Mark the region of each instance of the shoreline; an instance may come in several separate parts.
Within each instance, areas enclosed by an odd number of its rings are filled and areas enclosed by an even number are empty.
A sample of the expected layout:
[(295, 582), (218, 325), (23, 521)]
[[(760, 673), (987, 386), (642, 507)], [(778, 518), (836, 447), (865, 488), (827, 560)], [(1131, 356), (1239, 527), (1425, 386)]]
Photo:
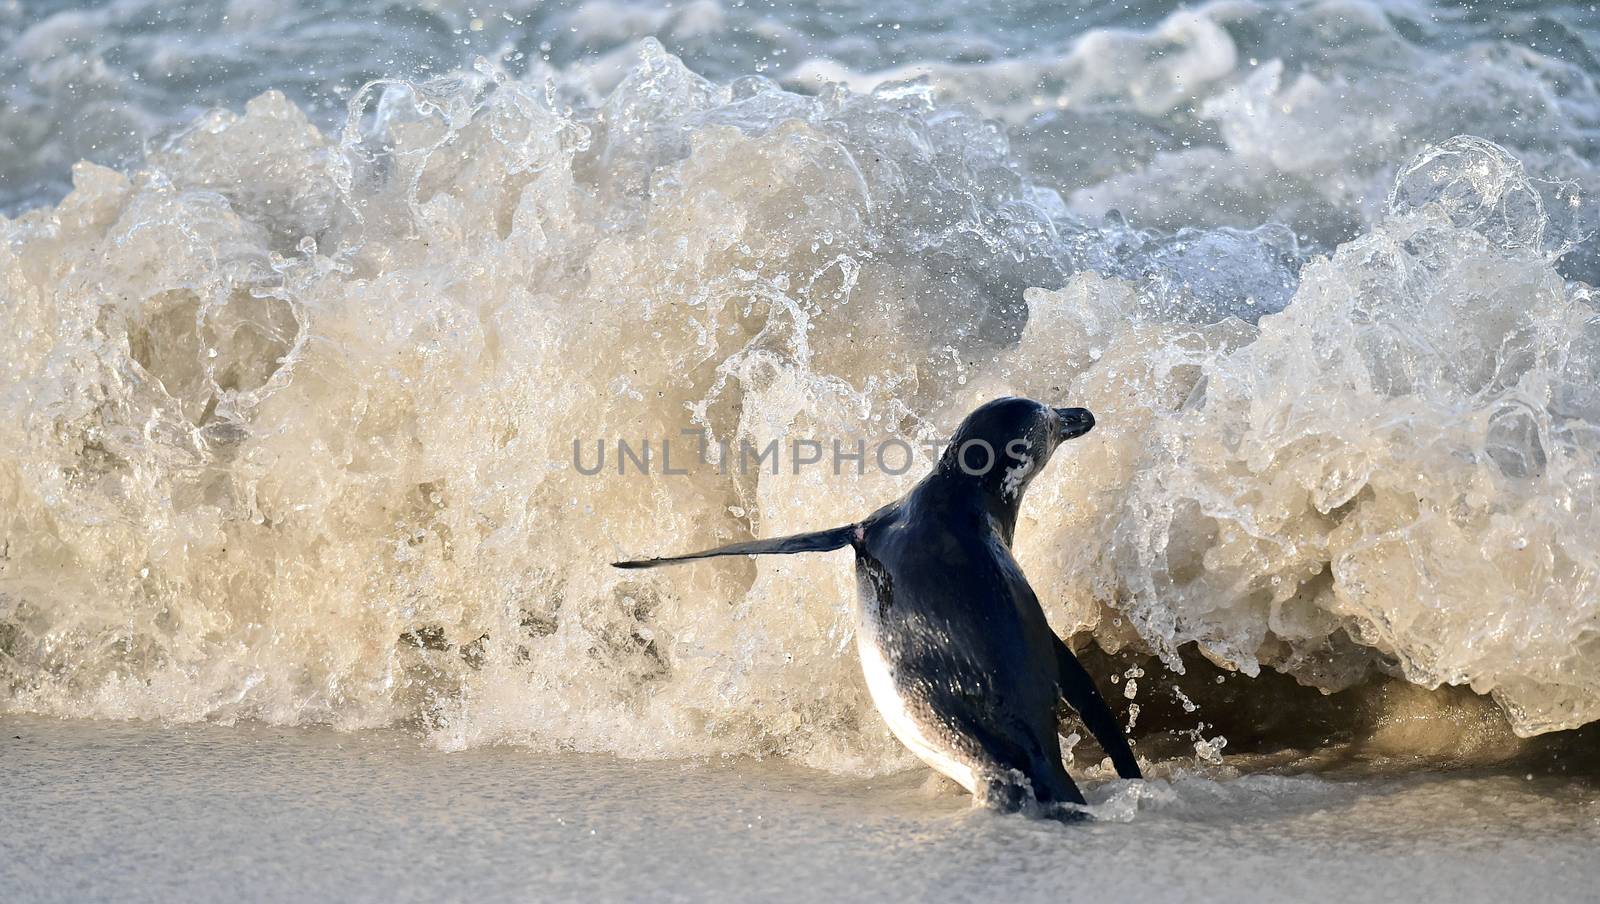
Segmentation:
[(497, 746), (445, 754), (410, 743), (398, 732), (71, 721), (0, 716), (9, 804), (0, 817), (0, 895), (11, 901), (228, 899), (239, 900), (694, 900), (760, 897), (783, 900), (970, 898), (1157, 901), (1226, 897), (1232, 900), (1339, 899), (1492, 901), (1514, 894), (1545, 900), (1583, 900), (1600, 874), (1590, 854), (1600, 837), (1600, 790), (1589, 780), (1482, 772), (1332, 778), (1257, 774), (1219, 781), (1195, 778), (1089, 786), (1101, 818), (1087, 825), (1065, 826), (971, 809), (962, 796), (932, 791), (920, 770), (873, 779), (836, 776), (778, 762), (643, 762)]

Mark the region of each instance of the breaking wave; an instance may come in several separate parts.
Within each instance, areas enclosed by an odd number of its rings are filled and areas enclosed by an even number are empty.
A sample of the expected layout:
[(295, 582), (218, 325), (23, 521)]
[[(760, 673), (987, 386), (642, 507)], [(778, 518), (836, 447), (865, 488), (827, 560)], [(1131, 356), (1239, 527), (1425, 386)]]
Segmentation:
[[(512, 77), (491, 63), (440, 80), (375, 82), (351, 96), (344, 124), (327, 132), (278, 92), (202, 116), (127, 172), (81, 162), (65, 199), (0, 221), (0, 654), (1, 710), (95, 717), (423, 726), (444, 747), (504, 742), (640, 756), (777, 753), (836, 770), (877, 770), (909, 762), (870, 709), (851, 645), (849, 563), (839, 555), (725, 562), (650, 574), (614, 572), (611, 559), (847, 523), (908, 489), (937, 439), (977, 403), (1008, 392), (1093, 409), (1101, 428), (1064, 449), (1030, 490), (1017, 552), (1058, 630), (1169, 671), (1283, 675), (1327, 693), (1405, 682), (1470, 687), (1524, 737), (1600, 720), (1600, 322), (1590, 286), (1568, 278), (1586, 239), (1588, 171), (1574, 161), (1526, 172), (1520, 156), (1485, 138), (1452, 137), (1393, 160), (1398, 142), (1369, 141), (1374, 157), (1320, 165), (1384, 176), (1388, 198), (1350, 206), (1270, 128), (1303, 128), (1240, 110), (1335, 89), (1265, 66), (1204, 106), (1243, 159), (1296, 173), (1280, 210), (1343, 210), (1321, 233), (1268, 221), (1132, 219), (1040, 177), (1005, 126), (918, 80), (801, 93), (759, 76), (709, 81), (648, 40), (613, 89), (584, 96), (550, 68)], [(687, 429), (728, 444), (899, 438), (918, 456), (912, 469), (692, 469), (685, 476), (576, 469), (572, 444), (678, 437)], [(1161, 195), (1190, 159), (1178, 150), (1104, 183), (1096, 198)], [(1158, 25), (1199, 35), (1232, 5)], [(1160, 693), (1163, 680), (1128, 669), (1126, 700)], [(1154, 116), (1180, 101), (1143, 91), (1132, 108)], [(1184, 66), (1237, 64), (1197, 50)]]

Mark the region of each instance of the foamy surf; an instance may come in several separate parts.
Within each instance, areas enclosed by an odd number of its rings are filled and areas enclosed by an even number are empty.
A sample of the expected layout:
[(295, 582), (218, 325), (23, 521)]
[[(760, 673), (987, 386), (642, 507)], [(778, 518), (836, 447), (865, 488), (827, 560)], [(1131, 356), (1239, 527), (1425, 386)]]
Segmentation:
[[(648, 40), (611, 74), (536, 66), (518, 77), (491, 63), (443, 79), (377, 81), (351, 95), (344, 123), (325, 130), (282, 93), (202, 116), (126, 171), (82, 163), (62, 200), (0, 221), (6, 329), (0, 337), (0, 675), (5, 713), (358, 727), (417, 725), (447, 749), (502, 743), (640, 757), (778, 754), (833, 771), (877, 773), (911, 764), (872, 712), (852, 652), (849, 567), (834, 557), (726, 563), (643, 577), (606, 568), (619, 553), (688, 548), (843, 523), (902, 493), (927, 465), (926, 447), (977, 403), (1007, 392), (1091, 407), (1102, 426), (1037, 479), (1018, 532), (1018, 553), (1058, 629), (1181, 671), (1200, 657), (1247, 676), (1276, 672), (1327, 692), (1398, 678), (1424, 688), (1468, 686), (1522, 736), (1576, 727), (1600, 717), (1596, 582), (1600, 327), (1589, 286), (1567, 278), (1586, 223), (1588, 170), (1558, 152), (1521, 158), (1494, 141), (1438, 134), (1420, 150), (1373, 139), (1367, 156), (1301, 172), (1266, 128), (1322, 87), (1222, 52), (1231, 3), (1172, 18), (1132, 42), (1187, 41), (1192, 49), (1139, 70), (1154, 85), (1204, 70), (1205, 109), (1238, 159), (1300, 173), (1275, 213), (1339, 207), (1338, 226), (1308, 230), (1208, 214), (1161, 233), (1165, 213), (1104, 201), (1130, 179), (1182, 184), (1187, 150), (1143, 160), (1087, 194), (1041, 180), (1004, 127), (962, 103), (958, 79), (800, 93), (761, 77), (706, 79)], [(695, 469), (683, 476), (579, 470), (572, 444), (679, 437), (686, 428), (728, 445), (895, 438), (919, 455), (906, 469)], [(1197, 99), (1102, 87), (1064, 104), (1125, 102), (1149, 118)], [(1203, 696), (1189, 726), (1202, 759), (1218, 750)], [(1438, 750), (1438, 737), (1389, 732), (1392, 753)], [(1134, 706), (1168, 691), (1154, 674), (1127, 688)], [(1339, 186), (1322, 177), (1349, 169), (1367, 181)], [(1093, 58), (1108, 32), (1073, 46)]]

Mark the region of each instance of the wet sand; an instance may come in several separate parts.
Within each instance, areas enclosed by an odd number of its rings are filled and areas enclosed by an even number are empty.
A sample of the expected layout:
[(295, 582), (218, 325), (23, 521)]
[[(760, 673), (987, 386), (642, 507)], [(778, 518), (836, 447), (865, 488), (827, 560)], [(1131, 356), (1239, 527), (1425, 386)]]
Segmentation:
[(919, 771), (872, 780), (829, 775), (772, 762), (629, 762), (601, 756), (555, 755), (508, 747), (441, 754), (404, 733), (63, 721), (9, 717), (0, 720), (6, 806), (0, 809), (0, 901), (575, 900), (964, 900), (1047, 901), (1314, 900), (1413, 901), (1592, 900), (1600, 869), (1600, 790), (1587, 780), (1513, 774), (1464, 773), (1330, 778), (1257, 774), (1219, 781), (1195, 777), (1090, 788), (1100, 819), (1070, 827), (971, 810), (963, 797), (933, 789)]

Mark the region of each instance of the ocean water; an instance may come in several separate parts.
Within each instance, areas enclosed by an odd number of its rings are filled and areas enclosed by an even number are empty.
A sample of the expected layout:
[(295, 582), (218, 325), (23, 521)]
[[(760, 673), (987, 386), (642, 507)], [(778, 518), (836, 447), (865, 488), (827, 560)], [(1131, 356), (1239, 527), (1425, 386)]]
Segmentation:
[[(1315, 799), (1376, 818), (1373, 837), (1456, 839), (1461, 801), (1479, 795), (1587, 840), (1600, 713), (1600, 16), (1587, 3), (0, 3), (0, 718), (54, 740), (31, 750), (22, 780), (93, 769), (99, 743), (229, 758), (268, 731), (285, 759), (330, 769), (326, 799), (367, 782), (338, 744), (380, 745), (396, 769), (648, 776), (652, 806), (686, 814), (697, 793), (791, 801), (823, 857), (855, 848), (846, 821), (805, 784), (919, 813), (915, 761), (888, 736), (862, 685), (846, 605), (854, 588), (845, 554), (711, 563), (650, 573), (613, 571), (617, 559), (847, 523), (907, 490), (959, 419), (1003, 394), (1092, 408), (1101, 426), (1063, 451), (1031, 486), (1016, 551), (1058, 632), (1073, 638), (1157, 774), (1195, 775), (1211, 821), (1256, 811), (1265, 825), (1313, 834)], [(1188, 830), (1140, 802), (1128, 818), (1172, 838)], [(67, 863), (71, 843), (46, 831), (30, 862)], [(1073, 748), (1075, 774), (1109, 778), (1091, 744)], [(977, 815), (931, 818), (957, 835), (996, 825)], [(1362, 810), (1367, 798), (1402, 802), (1401, 811)]]

